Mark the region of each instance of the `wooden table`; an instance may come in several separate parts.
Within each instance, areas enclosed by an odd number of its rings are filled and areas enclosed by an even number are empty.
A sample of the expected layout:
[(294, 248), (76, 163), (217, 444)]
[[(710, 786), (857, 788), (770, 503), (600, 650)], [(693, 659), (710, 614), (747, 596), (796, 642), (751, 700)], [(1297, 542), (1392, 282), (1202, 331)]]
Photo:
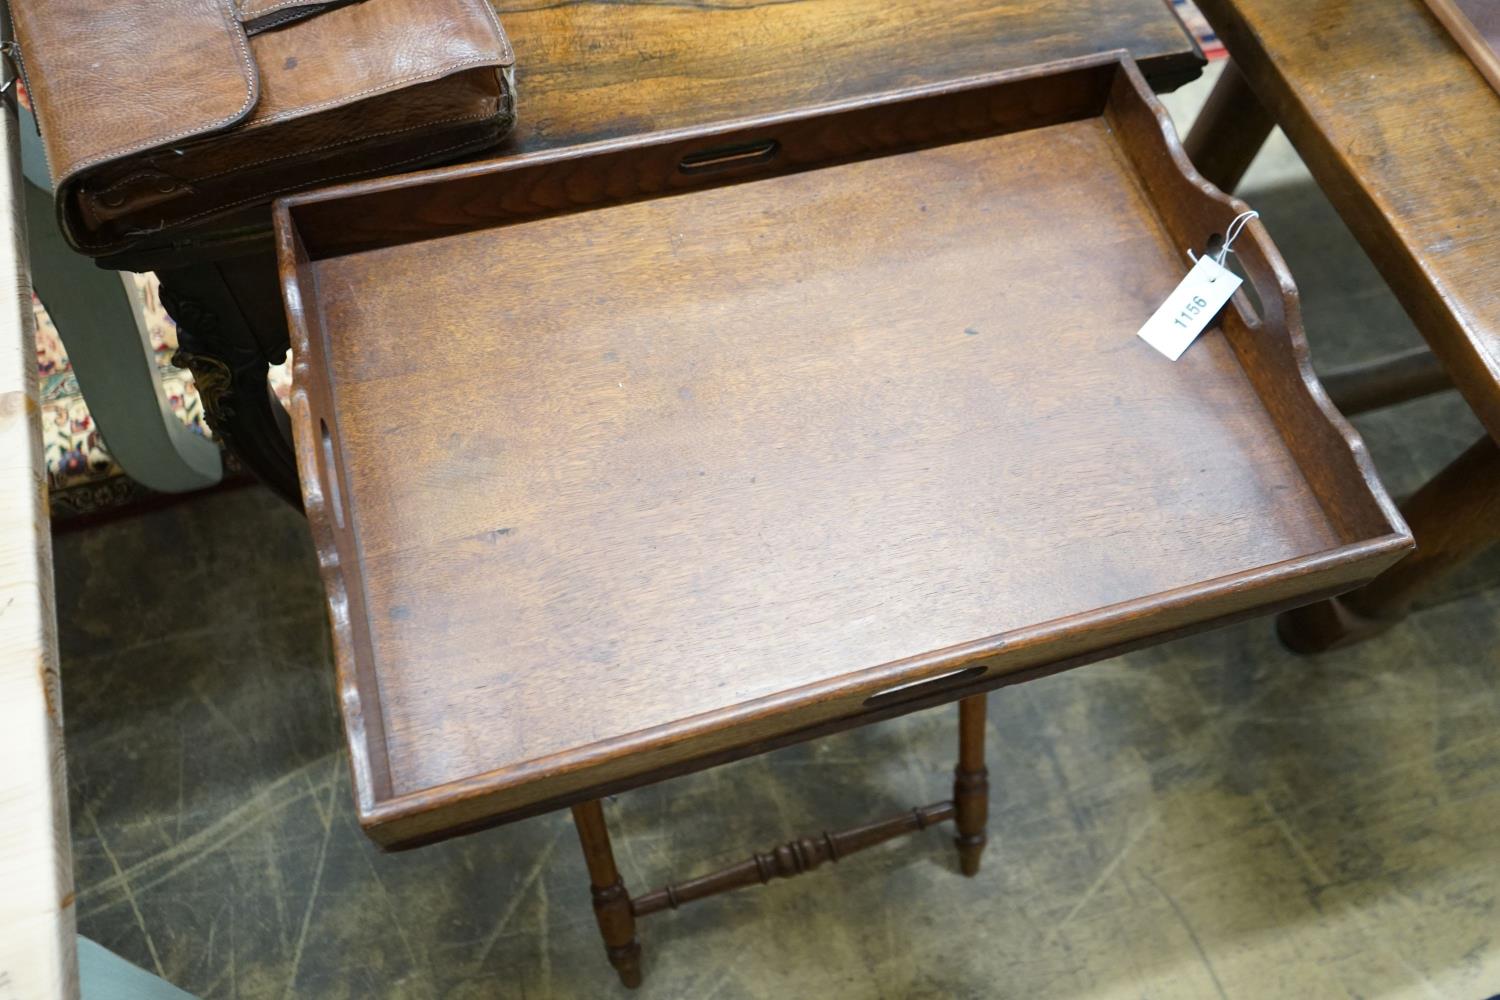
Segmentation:
[[(826, 106), (327, 189), (279, 201), (275, 222), (297, 365), (291, 407), (306, 512), (322, 565), (361, 826), (379, 843), (399, 849), (572, 805), (583, 840), (610, 956), (628, 984), (641, 978), (632, 919), (734, 887), (796, 874), (898, 833), (955, 818), (967, 872), (977, 868), (984, 835), (982, 693), (1244, 615), (1280, 610), (1359, 586), (1409, 551), (1410, 539), (1353, 436), (1306, 368), (1294, 286), (1261, 224), (1250, 221), (1234, 248), (1259, 307), (1240, 301), (1175, 365), (1133, 335), (1189, 267), (1187, 248), (1210, 246), (1252, 213), (1201, 182), (1134, 64), (1112, 53)], [(611, 860), (600, 796), (961, 697), (964, 739), (955, 797), (852, 832), (800, 839), (720, 873), (630, 898)], [(436, 385), (470, 403), (472, 420), (459, 430), (429, 401)], [(447, 345), (441, 360), (410, 348), (416, 336)]]
[[(1197, 47), (1163, 0), (1078, 0), (1065, 4), (990, 0), (793, 0), (772, 5), (734, 0), (712, 6), (639, 2), (548, 5), (496, 3), (517, 52), (520, 124), (502, 156), (774, 112), (790, 107), (856, 98), (900, 85), (931, 83), (1119, 48), (1129, 50), (1157, 91), (1169, 91), (1199, 75), (1203, 61)], [(283, 411), (264, 389), (267, 366), (284, 361), (289, 340), (278, 292), (267, 205), (205, 231), (171, 234), (162, 241), (104, 261), (113, 268), (159, 271), (163, 303), (179, 325), (180, 364), (194, 371), (210, 424), (262, 479), (290, 501), (298, 502), (297, 478)]]
[(1282, 619), (1282, 635), (1294, 648), (1313, 651), (1366, 636), (1399, 619), (1425, 587), (1500, 537), (1500, 329), (1500, 98), (1422, 0), (1198, 0), (1234, 59), (1186, 145), (1201, 170), (1224, 189), (1232, 189), (1271, 127), (1278, 123), (1431, 346), (1432, 357), (1411, 354), (1328, 376), (1328, 389), (1347, 414), (1396, 402), (1448, 384), (1456, 385), (1489, 433), (1407, 502), (1402, 509), (1418, 541), (1418, 552), (1369, 587), (1342, 600), (1314, 606)]
[[(1099, 0), (1069, 4), (964, 0), (793, 0), (772, 5), (733, 1), (715, 5), (639, 3), (497, 7), (517, 51), (520, 126), (500, 155), (508, 156), (784, 112), (788, 109), (863, 99), (898, 87), (941, 83), (1119, 49), (1131, 53), (1155, 89), (1167, 91), (1197, 76), (1203, 62), (1195, 44), (1162, 0)], [(214, 231), (182, 234), (105, 263), (161, 273), (164, 303), (180, 326), (180, 362), (195, 371), (211, 424), (267, 482), (290, 499), (301, 500), (285, 414), (264, 389), (267, 364), (282, 361), (288, 346), (267, 212), (262, 208)], [(575, 805), (575, 816), (587, 857), (598, 915), (611, 958), (627, 983), (639, 982), (639, 949), (634, 940), (633, 917), (738, 884), (796, 872), (881, 840), (949, 818), (955, 819), (964, 871), (975, 872), (984, 840), (983, 695), (968, 691), (961, 714), (961, 745), (953, 800), (854, 830), (799, 840), (729, 870), (631, 901), (615, 868), (599, 803), (594, 797)], [(863, 713), (861, 722), (917, 707), (908, 702)], [(1222, 613), (1233, 613), (1240, 595), (1226, 593)], [(934, 703), (958, 696), (946, 687), (929, 697)], [(748, 750), (725, 743), (725, 758)], [(1336, 575), (1336, 565), (1311, 569)], [(607, 788), (575, 789), (601, 795)], [(356, 773), (368, 763), (356, 755)]]

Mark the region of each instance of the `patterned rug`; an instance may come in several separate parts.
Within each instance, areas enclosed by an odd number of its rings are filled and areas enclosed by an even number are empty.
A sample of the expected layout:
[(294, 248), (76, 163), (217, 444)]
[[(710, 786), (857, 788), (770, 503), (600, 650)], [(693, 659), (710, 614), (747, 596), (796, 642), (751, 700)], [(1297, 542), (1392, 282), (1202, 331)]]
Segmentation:
[[(94, 515), (138, 503), (159, 495), (129, 478), (110, 455), (107, 446), (88, 409), (60, 337), (43, 304), (33, 295), (45, 458), (51, 512), (54, 522), (65, 522), (83, 515)], [(177, 328), (160, 303), (158, 279), (148, 275), (127, 275), (141, 290), (149, 336), (163, 388), (176, 416), (194, 432), (212, 439), (191, 373), (175, 367), (170, 361), (177, 348)], [(290, 389), (290, 368), (286, 364), (272, 370), (271, 385), (284, 403)], [(237, 463), (226, 460), (226, 478), (240, 473)]]
[(1206, 19), (1191, 0), (1172, 0), (1173, 9), (1197, 41), (1206, 58), (1211, 60), (1227, 58), (1227, 51)]
[[(37, 353), (42, 395), (44, 441), (51, 512), (54, 523), (116, 511), (160, 496), (129, 478), (112, 458), (81, 393), (60, 338), (43, 305), (33, 296), (37, 333)], [(190, 372), (173, 367), (171, 360), (177, 346), (176, 326), (161, 306), (155, 275), (134, 275), (146, 301), (148, 330), (165, 391), (175, 413), (193, 431), (212, 439)], [(1224, 57), (1226, 51), (1191, 0), (1172, 0), (1172, 5), (1210, 60)], [(272, 370), (270, 384), (284, 403), (291, 387), (289, 364)], [(226, 477), (243, 474), (230, 456), (226, 455)]]

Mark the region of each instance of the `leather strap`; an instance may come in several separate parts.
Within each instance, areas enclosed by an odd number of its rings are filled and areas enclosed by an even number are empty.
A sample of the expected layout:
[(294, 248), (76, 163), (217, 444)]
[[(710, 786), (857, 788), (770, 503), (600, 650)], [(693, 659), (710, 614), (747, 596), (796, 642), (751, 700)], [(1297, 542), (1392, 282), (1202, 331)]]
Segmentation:
[(261, 32), (284, 26), (333, 8), (363, 0), (236, 0), (238, 18), (248, 34), (252, 36)]

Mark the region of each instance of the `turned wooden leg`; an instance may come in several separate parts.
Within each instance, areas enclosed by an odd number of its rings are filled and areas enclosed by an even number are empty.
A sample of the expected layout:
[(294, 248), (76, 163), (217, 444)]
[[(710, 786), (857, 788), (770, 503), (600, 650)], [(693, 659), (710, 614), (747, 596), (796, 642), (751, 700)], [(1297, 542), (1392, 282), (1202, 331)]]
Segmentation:
[(629, 895), (617, 870), (601, 805), (597, 799), (574, 806), (572, 812), (591, 881), (593, 905), (609, 959), (625, 987), (636, 988), (641, 984), (640, 947), (635, 935), (635, 920)]
[(955, 771), (954, 793), (956, 837), (955, 841), (959, 850), (961, 869), (965, 876), (975, 876), (980, 870), (981, 856), (987, 841), (986, 828), (988, 813), (988, 774), (984, 757), (986, 696), (982, 694), (960, 700), (960, 744), (959, 761)]
[(1344, 596), (1285, 613), (1278, 620), (1278, 631), (1284, 643), (1295, 652), (1311, 653), (1351, 644), (1384, 630), (1400, 620), (1427, 587), (1500, 539), (1500, 447), (1487, 435), (1446, 467), (1401, 506), (1418, 545), (1415, 551), (1365, 586)]
[(1183, 144), (1184, 150), (1201, 174), (1224, 192), (1233, 192), (1269, 135), (1275, 123), (1232, 62), (1227, 63)]
[(955, 817), (955, 803), (944, 802), (914, 809), (890, 818), (839, 832), (824, 832), (818, 836), (796, 838), (768, 852), (757, 852), (748, 859), (704, 876), (673, 884), (635, 898), (631, 905), (635, 916), (642, 917), (722, 893), (779, 879), (795, 877), (908, 833), (922, 830)]

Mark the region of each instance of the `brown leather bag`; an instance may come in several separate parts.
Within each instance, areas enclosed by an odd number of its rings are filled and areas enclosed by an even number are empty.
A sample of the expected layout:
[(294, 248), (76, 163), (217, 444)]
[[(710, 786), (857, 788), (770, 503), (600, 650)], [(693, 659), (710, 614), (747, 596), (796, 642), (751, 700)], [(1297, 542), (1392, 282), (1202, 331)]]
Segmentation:
[(113, 253), (167, 230), (195, 227), (292, 191), (339, 179), (395, 172), (452, 158), (499, 142), (514, 122), (511, 48), (488, 0), (11, 0), (23, 74), (47, 151), (63, 233), (75, 248), (92, 255)]

